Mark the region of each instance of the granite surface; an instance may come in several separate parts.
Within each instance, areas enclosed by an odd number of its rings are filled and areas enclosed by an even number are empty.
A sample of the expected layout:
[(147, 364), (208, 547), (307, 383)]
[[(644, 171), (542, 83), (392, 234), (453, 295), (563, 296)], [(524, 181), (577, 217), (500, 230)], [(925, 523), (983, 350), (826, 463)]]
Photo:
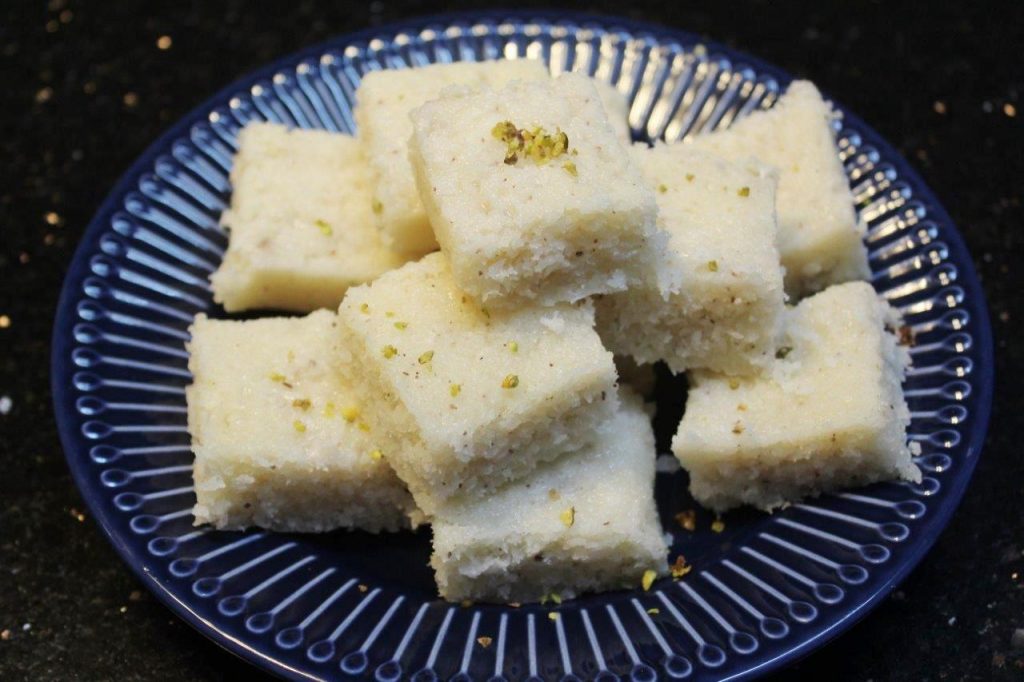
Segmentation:
[[(261, 675), (194, 632), (146, 593), (98, 532), (69, 477), (54, 427), (49, 389), (49, 335), (62, 276), (81, 232), (116, 179), (161, 131), (220, 87), (254, 67), (330, 36), (416, 14), (473, 6), (463, 2), (278, 3), (84, 2), (5, 2), (0, 10), (0, 131), (0, 477), (0, 680), (98, 679), (259, 679)], [(1024, 15), (1019, 4), (929, 3), (925, 11), (913, 3), (731, 3), (648, 3), (588, 2), (587, 9), (674, 25), (740, 48), (814, 81), (858, 113), (900, 149), (933, 188), (965, 235), (988, 294), (997, 345), (997, 392), (988, 443), (960, 511), (924, 562), (884, 604), (843, 636), (777, 677), (781, 679), (884, 680), (1024, 680), (1024, 603), (1024, 461), (1015, 442), (1021, 426), (1024, 314), (1021, 271), (1024, 102), (1019, 50), (1024, 41)]]

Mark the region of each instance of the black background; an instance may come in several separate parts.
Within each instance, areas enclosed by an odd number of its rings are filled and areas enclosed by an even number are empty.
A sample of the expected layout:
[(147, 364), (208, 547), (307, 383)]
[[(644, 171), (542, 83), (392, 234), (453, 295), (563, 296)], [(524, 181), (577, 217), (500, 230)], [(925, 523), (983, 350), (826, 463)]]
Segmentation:
[[(215, 91), (254, 67), (334, 35), (419, 14), (472, 7), (472, 3), (380, 2), (350, 6), (340, 2), (52, 2), (7, 0), (0, 11), (0, 397), (11, 399), (10, 411), (0, 416), (0, 679), (256, 679), (259, 674), (192, 631), (146, 593), (97, 531), (69, 477), (54, 427), (49, 389), (49, 335), (61, 280), (80, 234), (115, 180), (160, 132)], [(1024, 120), (1020, 48), (1024, 45), (1023, 5), (967, 3), (653, 3), (633, 1), (587, 3), (586, 10), (662, 22), (747, 51), (807, 78), (854, 110), (900, 149), (940, 197), (965, 236), (986, 289), (996, 338), (997, 392), (988, 443), (962, 506), (941, 539), (905, 584), (853, 630), (778, 677), (785, 679), (839, 680), (1024, 679), (1024, 643), (1011, 641), (1016, 628), (1024, 628), (1024, 461), (1015, 438), (1021, 425), (1022, 302), (1022, 124)], [(157, 46), (161, 35), (172, 39), (167, 50)]]

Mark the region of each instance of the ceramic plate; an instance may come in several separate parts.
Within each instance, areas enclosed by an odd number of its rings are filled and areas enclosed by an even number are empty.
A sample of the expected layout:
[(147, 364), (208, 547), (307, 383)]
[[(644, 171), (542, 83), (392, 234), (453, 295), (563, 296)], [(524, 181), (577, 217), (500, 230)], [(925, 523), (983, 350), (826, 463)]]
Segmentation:
[[(905, 387), (913, 418), (909, 436), (920, 445), (921, 484), (881, 484), (798, 504), (772, 516), (744, 513), (726, 516), (724, 532), (713, 533), (704, 514), (691, 534), (672, 521), (674, 513), (691, 507), (684, 472), (658, 474), (657, 493), (662, 520), (673, 537), (672, 556), (681, 552), (696, 569), (681, 582), (660, 581), (649, 591), (617, 592), (581, 598), (558, 606), (510, 607), (450, 604), (438, 599), (428, 566), (429, 531), (380, 536), (342, 532), (320, 536), (221, 532), (192, 526), (193, 490), (183, 388), (189, 381), (184, 341), (195, 313), (223, 314), (212, 303), (207, 278), (222, 259), (227, 240), (217, 221), (229, 197), (228, 175), (238, 130), (252, 120), (352, 133), (352, 100), (361, 75), (370, 70), (444, 62), (529, 57), (546, 60), (554, 72), (579, 69), (614, 84), (632, 100), (630, 123), (636, 138), (678, 139), (717, 127), (774, 103), (791, 77), (767, 64), (680, 32), (618, 20), (556, 15), (476, 15), (422, 20), (347, 36), (280, 61), (236, 82), (181, 121), (144, 153), (111, 193), (87, 230), (67, 274), (54, 331), (52, 363), (56, 412), (67, 459), (90, 510), (127, 564), (177, 614), (226, 648), (268, 670), (289, 678), (461, 679), (709, 679), (750, 677), (794, 660), (843, 630), (890, 592), (922, 557), (949, 520), (975, 467), (989, 414), (992, 374), (990, 331), (982, 294), (961, 238), (928, 188), (886, 142), (837, 102), (839, 151), (864, 222), (875, 288), (903, 312), (916, 335), (914, 365)], [(656, 423), (662, 453), (678, 418), (683, 389), (663, 380), (662, 418)]]

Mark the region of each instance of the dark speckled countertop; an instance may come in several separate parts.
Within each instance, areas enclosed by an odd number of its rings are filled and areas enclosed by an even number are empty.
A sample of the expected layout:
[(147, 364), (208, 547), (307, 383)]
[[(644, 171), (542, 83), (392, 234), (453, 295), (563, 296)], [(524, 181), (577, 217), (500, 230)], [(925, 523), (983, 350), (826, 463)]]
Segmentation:
[[(50, 329), (63, 273), (84, 227), (111, 186), (137, 155), (171, 123), (225, 84), (256, 66), (331, 36), (416, 14), (471, 7), (471, 3), (373, 1), (357, 7), (338, 2), (78, 2), (5, 2), (0, 10), (0, 179), (0, 680), (67, 680), (258, 679), (261, 675), (191, 630), (148, 595), (98, 532), (72, 483), (57, 439), (48, 387)], [(1023, 424), (1022, 377), (1024, 214), (1021, 207), (1024, 160), (1024, 79), (1020, 66), (1024, 18), (1021, 4), (987, 7), (982, 3), (875, 3), (765, 2), (651, 3), (634, 0), (630, 3), (593, 1), (587, 9), (662, 22), (727, 43), (812, 80), (863, 117), (901, 150), (934, 189), (966, 237), (989, 297), (997, 349), (997, 389), (988, 443), (960, 511), (924, 562), (886, 602), (846, 634), (783, 674), (779, 679), (886, 680), (1024, 680), (1024, 612), (1024, 461), (1015, 440)]]

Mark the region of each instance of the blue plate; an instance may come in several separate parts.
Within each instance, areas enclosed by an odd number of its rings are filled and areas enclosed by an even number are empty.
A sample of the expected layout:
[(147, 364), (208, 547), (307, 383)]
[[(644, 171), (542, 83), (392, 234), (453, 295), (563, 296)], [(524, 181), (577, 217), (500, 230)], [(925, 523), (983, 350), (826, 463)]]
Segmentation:
[[(993, 367), (989, 321), (971, 259), (946, 213), (918, 177), (887, 143), (843, 107), (837, 125), (840, 150), (867, 232), (874, 286), (903, 312), (916, 334), (915, 365), (905, 385), (924, 479), (920, 484), (881, 484), (796, 505), (772, 516), (744, 513), (727, 517), (725, 532), (712, 533), (705, 514), (692, 534), (672, 521), (674, 513), (691, 507), (684, 473), (660, 474), (656, 489), (663, 521), (673, 535), (673, 556), (681, 551), (696, 568), (682, 582), (660, 581), (649, 591), (618, 592), (581, 598), (555, 608), (561, 617), (549, 619), (550, 607), (463, 606), (439, 601), (428, 567), (429, 532), (377, 536), (345, 532), (319, 536), (218, 532), (192, 526), (193, 490), (183, 388), (189, 381), (183, 344), (194, 314), (215, 311), (206, 279), (223, 256), (226, 239), (217, 222), (229, 196), (228, 174), (239, 128), (257, 119), (352, 133), (351, 102), (361, 74), (373, 69), (441, 62), (528, 56), (548, 60), (553, 71), (584, 70), (613, 83), (632, 100), (630, 123), (636, 136), (676, 139), (722, 125), (774, 102), (790, 76), (749, 57), (661, 27), (593, 17), (504, 15), (426, 19), (352, 35), (282, 60), (232, 85), (186, 117), (145, 152), (114, 189), (85, 233), (65, 280), (53, 337), (53, 385), (59, 429), (70, 467), (91, 511), (126, 562), (158, 597), (195, 628), (258, 666), (289, 678), (459, 679), (696, 679), (749, 677), (793, 661), (846, 628), (892, 590), (923, 556), (952, 515), (975, 466), (989, 417)], [(676, 424), (658, 423), (661, 446)]]

